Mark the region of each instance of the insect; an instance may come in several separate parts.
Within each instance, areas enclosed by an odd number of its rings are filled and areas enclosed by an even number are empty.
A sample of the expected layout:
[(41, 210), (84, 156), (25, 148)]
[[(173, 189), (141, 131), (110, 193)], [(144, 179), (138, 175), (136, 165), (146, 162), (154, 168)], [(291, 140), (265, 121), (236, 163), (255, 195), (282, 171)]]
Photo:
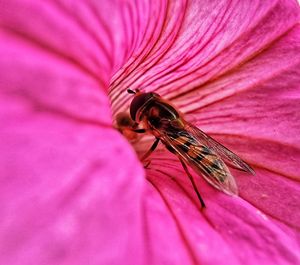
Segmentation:
[(137, 140), (138, 140), (138, 135), (134, 130), (134, 128), (135, 130), (137, 125), (126, 112), (121, 112), (117, 114), (116, 119), (116, 129), (118, 129), (129, 141), (134, 142)]
[(130, 115), (135, 124), (132, 130), (137, 133), (151, 133), (156, 139), (150, 149), (144, 155), (141, 159), (143, 161), (154, 151), (160, 141), (164, 144), (167, 149), (178, 157), (194, 189), (201, 204), (202, 208), (206, 207), (193, 178), (188, 169), (187, 165), (191, 167), (196, 173), (204, 177), (205, 180), (214, 187), (230, 195), (236, 195), (238, 192), (237, 185), (226, 164), (237, 169), (250, 173), (255, 174), (253, 169), (245, 162), (235, 154), (192, 124), (186, 121), (176, 108), (158, 94), (151, 92), (144, 93), (137, 90), (128, 89), (127, 92), (135, 95), (130, 106)]

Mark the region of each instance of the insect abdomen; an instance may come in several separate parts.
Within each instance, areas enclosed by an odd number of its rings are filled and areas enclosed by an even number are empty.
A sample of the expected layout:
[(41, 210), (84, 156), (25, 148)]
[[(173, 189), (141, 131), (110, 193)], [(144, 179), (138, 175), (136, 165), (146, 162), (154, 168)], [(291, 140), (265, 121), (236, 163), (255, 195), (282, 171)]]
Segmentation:
[[(180, 131), (182, 132), (178, 132), (178, 137), (172, 137), (172, 142), (174, 146), (178, 150), (185, 154), (186, 157), (188, 157), (188, 163), (192, 162), (192, 164), (201, 164), (207, 165), (201, 169), (208, 174), (212, 174), (218, 176), (219, 181), (224, 182), (223, 174), (224, 176), (224, 169), (220, 160), (215, 154), (215, 153), (205, 146), (196, 141), (189, 133), (185, 131)], [(176, 152), (172, 147), (167, 149), (176, 154)], [(173, 151), (169, 150), (173, 149)]]

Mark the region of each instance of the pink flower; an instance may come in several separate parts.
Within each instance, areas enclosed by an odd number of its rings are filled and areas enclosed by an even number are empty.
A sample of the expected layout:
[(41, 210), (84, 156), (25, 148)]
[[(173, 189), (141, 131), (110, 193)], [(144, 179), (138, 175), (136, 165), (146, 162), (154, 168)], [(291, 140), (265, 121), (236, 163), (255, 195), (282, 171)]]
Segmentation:
[[(300, 187), (299, 183), (300, 141), (300, 55), (299, 5), (295, 1), (100, 1), (52, 1), (11, 0), (2, 2), (0, 10), (1, 136), (0, 199), (0, 264), (173, 264), (300, 264)], [(208, 185), (202, 178), (198, 177), (197, 182), (208, 209), (200, 212), (197, 198), (178, 160), (161, 146), (153, 155), (149, 169), (144, 170), (129, 142), (113, 128), (113, 118), (117, 113), (127, 110), (131, 99), (125, 92), (128, 87), (157, 92), (174, 103), (193, 123), (238, 154), (254, 167), (257, 175), (253, 176), (232, 170), (239, 187), (240, 195), (236, 198), (225, 195)], [(150, 137), (134, 145), (138, 153), (144, 153), (151, 143)]]

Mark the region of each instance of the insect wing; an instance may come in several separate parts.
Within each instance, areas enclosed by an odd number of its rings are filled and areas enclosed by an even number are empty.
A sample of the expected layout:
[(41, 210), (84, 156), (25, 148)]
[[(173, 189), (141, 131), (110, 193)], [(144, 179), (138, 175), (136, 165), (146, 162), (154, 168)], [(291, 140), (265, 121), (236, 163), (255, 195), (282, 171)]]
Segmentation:
[(219, 143), (211, 137), (206, 134), (198, 128), (192, 124), (187, 122), (185, 122), (185, 129), (193, 135), (198, 141), (214, 151), (217, 154), (227, 163), (233, 167), (240, 170), (247, 172), (248, 172), (254, 175), (255, 171), (245, 162), (239, 157), (231, 151), (221, 144)]
[(190, 132), (182, 130), (183, 131), (178, 130), (177, 128), (173, 130), (169, 127), (169, 130), (160, 130), (156, 129), (156, 132), (160, 134), (160, 138), (163, 143), (168, 147), (169, 147), (189, 165), (193, 168), (194, 171), (205, 178), (211, 185), (220, 190), (226, 193), (231, 195), (235, 195), (238, 193), (237, 186), (234, 179), (229, 170), (225, 164), (215, 152), (203, 144), (199, 143), (195, 137)]

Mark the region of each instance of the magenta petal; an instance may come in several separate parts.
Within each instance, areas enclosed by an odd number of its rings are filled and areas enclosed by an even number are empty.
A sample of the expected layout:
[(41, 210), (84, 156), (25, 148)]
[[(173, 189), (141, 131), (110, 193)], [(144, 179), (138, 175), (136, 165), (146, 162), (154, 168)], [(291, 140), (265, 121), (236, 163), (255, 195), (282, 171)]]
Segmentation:
[[(80, 75), (76, 69), (57, 64), (52, 65), (50, 57), (45, 62), (34, 52), (31, 57), (27, 52), (26, 57), (21, 54), (11, 63), (15, 65), (16, 72), (13, 72), (8, 60), (1, 65), (2, 85), (5, 89), (1, 94), (1, 159), (0, 174), (1, 178), (0, 243), (0, 264), (121, 264), (125, 258), (130, 265), (142, 259), (143, 255), (141, 227), (141, 215), (138, 210), (142, 193), (142, 172), (135, 156), (128, 145), (114, 129), (104, 126), (109, 119), (109, 106), (105, 95), (101, 92), (93, 93), (93, 82), (87, 78)], [(88, 117), (97, 113), (99, 117), (90, 122)], [(74, 106), (74, 100), (79, 104)], [(34, 63), (37, 67), (30, 67)], [(43, 91), (47, 91), (48, 98)], [(86, 113), (81, 112), (85, 109)]]
[[(299, 248), (299, 175), (298, 170), (300, 158), (299, 145), (299, 69), (300, 63), (299, 28), (297, 24), (299, 20), (299, 7), (294, 1), (234, 2), (225, 1), (203, 5), (193, 2), (173, 13), (170, 19), (176, 18), (182, 25), (177, 36), (169, 48), (154, 50), (161, 45), (168, 45), (168, 41), (178, 30), (161, 35), (157, 42), (148, 41), (148, 45), (153, 45), (153, 52), (146, 54), (138, 54), (135, 60), (142, 62), (137, 65), (128, 63), (126, 71), (121, 70), (112, 84), (112, 95), (116, 95), (124, 87), (139, 88), (156, 91), (171, 100), (185, 113), (187, 118), (212, 135), (243, 157), (252, 164), (257, 172), (256, 176), (250, 176), (234, 171), (240, 190), (240, 198), (234, 199), (215, 191), (203, 181), (198, 178), (199, 188), (208, 206), (205, 213), (201, 214), (198, 209), (199, 204), (188, 180), (176, 159), (165, 151), (157, 151), (152, 157), (152, 162), (148, 174), (149, 180), (161, 197), (157, 202), (167, 208), (173, 220), (159, 218), (149, 210), (156, 222), (148, 222), (148, 230), (150, 245), (155, 245), (155, 249), (162, 249), (164, 245), (159, 233), (154, 233), (155, 229), (161, 231), (164, 225), (169, 232), (176, 227), (187, 252), (182, 252), (183, 263), (200, 264), (295, 264), (300, 263)], [(113, 107), (116, 112), (127, 108), (128, 98), (116, 96)], [(176, 263), (170, 255), (154, 252), (151, 256), (156, 263), (162, 258), (165, 263)], [(175, 247), (178, 238), (169, 234)], [(183, 22), (179, 10), (186, 12)], [(199, 14), (208, 11), (204, 17)], [(168, 22), (164, 29), (168, 28)]]
[[(47, 1), (13, 0), (2, 2), (0, 12), (0, 31), (1, 130), (0, 257), (0, 264), (250, 264), (300, 264), (299, 247), (299, 164), (300, 158), (299, 133), (299, 7), (296, 1), (100, 1)], [(240, 197), (230, 197), (214, 189), (198, 176), (196, 181), (208, 207), (204, 212), (199, 209), (199, 203), (187, 178), (176, 158), (162, 147), (153, 155), (150, 168), (146, 170), (148, 181), (144, 181), (142, 168), (132, 149), (113, 127), (111, 115), (127, 109), (130, 99), (124, 92), (128, 87), (156, 91), (176, 104), (187, 118), (235, 151), (255, 167), (256, 175), (250, 176), (234, 171), (240, 190)], [(146, 146), (141, 141), (136, 147), (142, 153)], [(112, 109), (106, 91), (110, 93)]]
[[(141, 215), (137, 210), (142, 192), (142, 174), (134, 157), (124, 141), (120, 139), (116, 132), (74, 122), (66, 118), (58, 119), (55, 115), (43, 114), (35, 114), (19, 101), (17, 105), (5, 105), (10, 108), (10, 122), (1, 131), (1, 148), (5, 153), (5, 157), (1, 159), (1, 199), (2, 203), (1, 212), (0, 259), (2, 264), (83, 264), (87, 262), (91, 264), (120, 264), (125, 257), (131, 264), (143, 257), (141, 226)], [(98, 139), (115, 138), (115, 142), (105, 142)], [(115, 159), (107, 159), (108, 152)], [(133, 174), (134, 178), (128, 179), (127, 176)], [(114, 167), (117, 162), (120, 167)]]
[[(55, 96), (55, 107), (50, 106), (51, 97), (45, 99), (40, 91), (42, 82), (19, 82), (28, 78), (25, 68), (19, 70), (17, 75), (12, 76), (9, 68), (1, 68), (2, 75), (8, 69), (5, 86), (6, 92), (1, 97), (1, 184), (0, 256), (1, 264), (79, 264), (119, 264), (126, 258), (131, 265), (143, 257), (141, 226), (141, 216), (138, 210), (142, 193), (142, 173), (135, 157), (127, 144), (115, 130), (80, 119), (79, 116), (66, 115), (62, 109), (72, 103), (86, 83), (77, 79), (76, 85), (79, 89), (74, 89), (71, 72), (66, 68), (60, 68), (60, 73), (49, 77), (47, 94)], [(103, 103), (98, 106), (104, 115), (108, 108), (107, 104)], [(58, 94), (58, 86), (51, 86), (51, 82), (61, 84), (62, 94)], [(51, 73), (50, 69), (41, 67), (36, 70), (41, 73), (45, 70)], [(100, 95), (95, 100), (105, 101), (104, 94)], [(89, 97), (80, 101), (88, 105)], [(24, 58), (18, 58), (20, 68)], [(68, 91), (68, 98), (64, 95), (63, 91)], [(32, 68), (31, 73), (33, 78), (35, 72)]]
[[(1, 135), (0, 139), (1, 153), (0, 173), (1, 185), (0, 199), (1, 203), (0, 216), (0, 264), (122, 264), (125, 259), (128, 264), (143, 263), (144, 254), (141, 212), (139, 210), (143, 192), (143, 172), (131, 147), (111, 125), (111, 113), (108, 99), (104, 91), (109, 69), (101, 67), (97, 77), (93, 73), (97, 69), (85, 52), (93, 50), (102, 64), (106, 59), (93, 46), (89, 37), (74, 24), (75, 17), (71, 19), (49, 1), (28, 4), (31, 1), (14, 1), (1, 4), (1, 33), (0, 66), (1, 84), (0, 107)], [(61, 35), (53, 34), (59, 27)], [(74, 42), (74, 37), (77, 43), (72, 47), (67, 45)], [(34, 15), (35, 19), (29, 19)], [(72, 33), (68, 32), (71, 27)]]
[[(187, 255), (194, 263), (215, 264), (228, 264), (228, 259), (233, 264), (253, 264), (253, 261), (258, 260), (264, 264), (289, 264), (297, 263), (300, 257), (297, 253), (298, 245), (291, 229), (295, 223), (298, 214), (296, 210), (299, 205), (299, 189), (290, 184), (290, 189), (284, 181), (280, 182), (273, 181), (277, 184), (284, 184), (286, 195), (290, 193), (290, 198), (277, 197), (270, 192), (277, 188), (266, 178), (275, 176), (259, 170), (253, 180), (250, 176), (238, 177), (241, 193), (241, 198), (233, 198), (216, 191), (199, 178), (197, 180), (199, 187), (208, 207), (203, 211), (199, 211), (199, 202), (183, 171), (177, 168), (180, 164), (170, 155), (167, 163), (168, 154), (154, 155), (153, 163), (149, 172), (149, 180), (159, 193), (162, 199), (156, 201), (166, 205), (169, 213), (174, 218), (173, 223), (168, 225), (168, 227), (176, 226), (187, 251)], [(149, 231), (153, 231), (153, 227), (160, 227), (163, 223), (161, 219), (156, 218), (157, 223), (149, 222)], [(285, 214), (284, 221), (277, 218), (269, 213), (277, 214), (282, 211), (284, 205), (289, 209), (280, 213)], [(155, 242), (159, 241), (155, 234), (149, 232)], [(160, 163), (164, 163), (164, 168), (158, 169)], [(243, 199), (249, 200), (253, 205), (247, 203)], [(273, 207), (278, 207), (276, 212)], [(274, 202), (270, 203), (273, 197)], [(212, 253), (219, 253), (213, 256)]]

